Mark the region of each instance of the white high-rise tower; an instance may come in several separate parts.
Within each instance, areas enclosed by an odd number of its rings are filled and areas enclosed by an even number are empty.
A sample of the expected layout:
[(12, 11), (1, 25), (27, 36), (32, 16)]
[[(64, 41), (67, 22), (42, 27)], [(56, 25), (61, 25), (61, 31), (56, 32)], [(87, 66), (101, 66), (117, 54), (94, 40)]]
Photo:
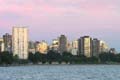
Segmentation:
[(12, 34), (13, 36), (12, 40), (13, 48), (13, 53), (14, 57), (16, 54), (19, 58), (20, 59), (27, 59), (28, 57), (28, 28), (24, 27), (14, 27), (13, 30)]

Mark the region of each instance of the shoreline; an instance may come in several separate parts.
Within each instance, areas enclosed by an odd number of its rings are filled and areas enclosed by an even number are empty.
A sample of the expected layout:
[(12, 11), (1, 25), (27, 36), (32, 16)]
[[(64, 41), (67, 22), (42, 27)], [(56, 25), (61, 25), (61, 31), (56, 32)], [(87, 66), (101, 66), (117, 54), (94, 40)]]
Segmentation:
[(83, 64), (14, 64), (8, 65), (10, 64), (5, 65), (7, 64), (3, 65), (0, 65), (0, 67), (15, 67), (28, 66), (60, 66), (58, 65), (62, 66), (67, 65), (71, 66), (78, 65), (120, 65), (120, 63), (103, 63), (105, 64), (101, 63), (95, 64), (91, 63), (89, 64), (85, 63)]

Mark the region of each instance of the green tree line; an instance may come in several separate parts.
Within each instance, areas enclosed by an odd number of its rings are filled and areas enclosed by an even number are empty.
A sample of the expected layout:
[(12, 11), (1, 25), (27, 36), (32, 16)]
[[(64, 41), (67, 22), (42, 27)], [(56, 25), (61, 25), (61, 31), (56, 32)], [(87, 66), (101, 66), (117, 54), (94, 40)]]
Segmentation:
[(6, 52), (0, 52), (0, 64), (26, 64), (31, 63), (36, 64), (41, 63), (45, 64), (46, 63), (52, 64), (54, 62), (61, 64), (63, 62), (67, 64), (67, 63), (74, 64), (92, 64), (107, 63), (120, 63), (120, 54), (104, 53), (102, 53), (98, 56), (100, 57), (88, 57), (90, 58), (83, 56), (85, 55), (77, 55), (75, 56), (68, 52), (64, 52), (61, 54), (57, 52), (55, 52), (51, 50), (46, 54), (42, 54), (38, 52), (37, 52), (33, 54), (34, 53), (29, 53), (29, 55), (28, 60), (20, 60), (17, 55), (13, 56), (12, 53)]

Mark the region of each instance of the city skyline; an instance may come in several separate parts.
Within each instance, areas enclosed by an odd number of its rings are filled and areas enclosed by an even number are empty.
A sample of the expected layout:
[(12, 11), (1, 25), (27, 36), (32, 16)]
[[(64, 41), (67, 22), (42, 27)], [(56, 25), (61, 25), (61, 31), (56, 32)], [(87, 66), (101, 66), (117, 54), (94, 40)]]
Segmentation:
[[(79, 37), (75, 38), (71, 39), (73, 38), (70, 39), (67, 35), (63, 34), (61, 34), (57, 35), (57, 36), (53, 38), (51, 36), (51, 40), (49, 39), (44, 40), (46, 39), (33, 40), (35, 39), (29, 39), (30, 42), (31, 41), (36, 42), (37, 41), (42, 42), (40, 41), (45, 41), (49, 44), (47, 45), (52, 45), (52, 41), (57, 38), (59, 38), (60, 35), (64, 35), (68, 38), (67, 41), (70, 42), (77, 40), (79, 41), (79, 38), (83, 36), (88, 36), (92, 38), (93, 40), (96, 39), (103, 41), (105, 41), (109, 47), (110, 48), (115, 48), (118, 53), (120, 52), (119, 49), (118, 49), (115, 47), (109, 45), (108, 42), (103, 39), (101, 39), (97, 37), (93, 37), (90, 35), (80, 35)], [(5, 35), (4, 34), (8, 34), (12, 35), (12, 32), (10, 33), (7, 32), (5, 33), (2, 35), (0, 35), (0, 39), (1, 38)], [(17, 27), (20, 28), (29, 28), (25, 26), (23, 27)], [(29, 29), (28, 34), (29, 38), (30, 38), (29, 30), (30, 31)], [(13, 26), (12, 29), (14, 28)]]
[(78, 38), (81, 36), (85, 35), (89, 35), (89, 36), (101, 39), (105, 41), (109, 44), (110, 47), (112, 47), (116, 48), (117, 51), (120, 52), (119, 44), (120, 38), (118, 37), (120, 33), (119, 31), (120, 22), (119, 24), (120, 19), (119, 12), (120, 14), (119, 8), (120, 10), (120, 1), (118, 0), (112, 1), (114, 0), (102, 0), (98, 1), (94, 0), (75, 0), (77, 1), (69, 0), (60, 1), (52, 0), (46, 0), (48, 1), (42, 0), (25, 0), (27, 1), (19, 0), (21, 1), (15, 0), (10, 1), (8, 0), (1, 0), (0, 3), (1, 7), (0, 8), (0, 22), (1, 20), (0, 27), (0, 36), (2, 36), (5, 32), (11, 33), (12, 27), (15, 26), (28, 26), (30, 31), (30, 40), (40, 40), (38, 41), (44, 40), (48, 41), (50, 43), (52, 39), (56, 38), (57, 37), (62, 34), (65, 34), (68, 38), (69, 40), (73, 40)]

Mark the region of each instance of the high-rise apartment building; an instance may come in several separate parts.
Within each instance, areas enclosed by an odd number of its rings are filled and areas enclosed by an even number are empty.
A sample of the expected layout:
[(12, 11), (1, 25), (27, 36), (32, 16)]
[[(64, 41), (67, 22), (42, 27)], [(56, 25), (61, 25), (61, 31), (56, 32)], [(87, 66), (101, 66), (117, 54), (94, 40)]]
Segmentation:
[(83, 36), (85, 37), (81, 37), (79, 40), (79, 54), (81, 54), (87, 57), (91, 57), (92, 55), (92, 38), (88, 36)]
[(61, 35), (59, 38), (59, 51), (61, 54), (66, 51), (67, 51), (67, 37), (65, 35)]
[(97, 57), (99, 56), (100, 52), (99, 45), (100, 47), (100, 41), (99, 40), (95, 38), (95, 39), (92, 40), (92, 56)]
[(28, 28), (24, 27), (14, 27), (12, 33), (12, 37), (13, 35), (12, 40), (12, 42), (13, 46), (12, 44), (13, 48), (13, 53), (14, 57), (16, 54), (19, 58), (20, 59), (27, 59), (28, 57)]
[(11, 54), (12, 50), (12, 35), (9, 34), (9, 33), (5, 33), (7, 34), (3, 35), (4, 45), (4, 50), (10, 52)]

